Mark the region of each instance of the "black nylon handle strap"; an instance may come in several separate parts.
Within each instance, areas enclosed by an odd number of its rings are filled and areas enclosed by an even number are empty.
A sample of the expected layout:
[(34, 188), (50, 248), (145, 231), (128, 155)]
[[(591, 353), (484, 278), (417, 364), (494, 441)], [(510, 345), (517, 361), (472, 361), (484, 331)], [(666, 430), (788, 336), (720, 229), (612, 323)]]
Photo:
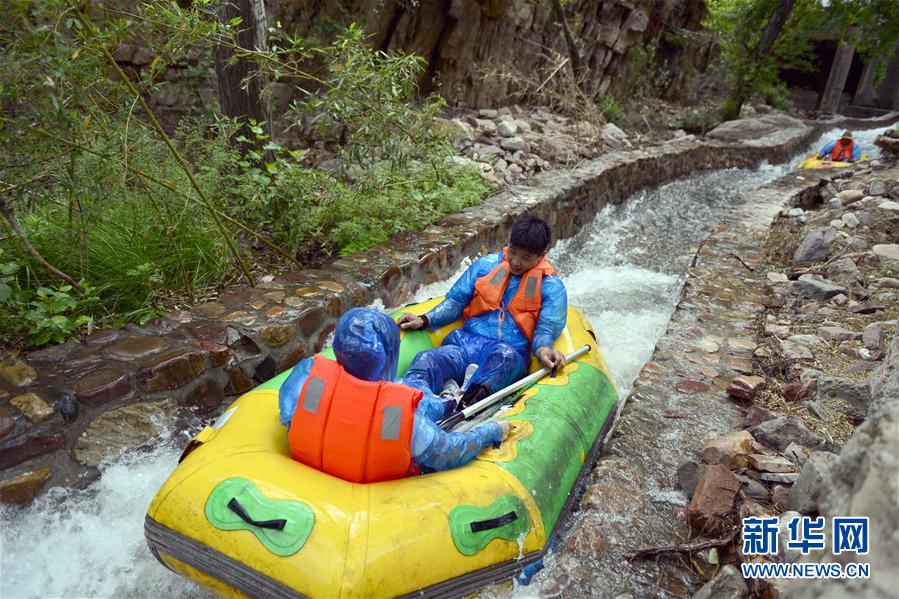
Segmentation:
[(491, 519), (473, 522), (470, 524), (471, 532), (475, 533), (500, 527), (518, 519), (517, 512), (511, 511), (501, 516)]
[(236, 498), (232, 498), (228, 503), (228, 507), (243, 520), (247, 523), (257, 527), (276, 530), (282, 530), (286, 524), (287, 520), (285, 519), (279, 519), (262, 521), (258, 521), (251, 518), (246, 511), (240, 504)]

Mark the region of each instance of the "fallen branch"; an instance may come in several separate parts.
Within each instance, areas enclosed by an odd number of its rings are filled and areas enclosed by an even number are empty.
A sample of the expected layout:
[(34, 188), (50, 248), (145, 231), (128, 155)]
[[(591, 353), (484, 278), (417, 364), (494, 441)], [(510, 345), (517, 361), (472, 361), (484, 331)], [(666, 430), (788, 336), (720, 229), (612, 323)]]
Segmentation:
[(626, 557), (631, 560), (642, 558), (658, 557), (664, 554), (671, 553), (691, 553), (707, 549), (721, 547), (729, 545), (735, 538), (739, 529), (735, 528), (728, 536), (724, 538), (678, 545), (673, 545), (657, 547), (651, 547), (626, 554)]
[(728, 252), (739, 261), (744, 267), (753, 272), (755, 272), (756, 269), (746, 262), (744, 258), (734, 251)]

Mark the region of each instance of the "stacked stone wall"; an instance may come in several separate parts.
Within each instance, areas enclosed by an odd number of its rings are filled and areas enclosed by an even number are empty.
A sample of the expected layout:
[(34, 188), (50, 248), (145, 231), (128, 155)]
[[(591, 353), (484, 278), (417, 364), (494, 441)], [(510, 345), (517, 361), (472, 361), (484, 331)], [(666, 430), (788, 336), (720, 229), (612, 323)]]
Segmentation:
[(234, 287), (215, 300), (138, 326), (131, 324), (119, 330), (97, 331), (84, 340), (40, 350), (0, 364), (0, 500), (25, 502), (48, 485), (78, 486), (95, 478), (99, 463), (126, 448), (152, 441), (176, 417), (210, 417), (227, 401), (322, 349), (343, 311), (381, 299), (385, 306), (401, 306), (420, 285), (444, 279), (455, 273), (463, 259), (501, 248), (515, 219), (524, 215), (541, 216), (551, 224), (557, 239), (573, 236), (607, 204), (619, 204), (639, 189), (658, 185), (698, 170), (755, 166), (763, 161), (784, 162), (809, 144), (823, 129), (835, 126), (874, 127), (889, 120), (829, 122), (812, 126), (797, 121), (762, 139), (745, 142), (703, 141), (689, 136), (661, 146), (625, 152), (612, 152), (569, 171), (551, 171), (541, 174), (532, 187), (510, 187), (479, 206), (445, 218), (423, 231), (397, 234), (388, 243), (336, 261), (319, 270), (292, 271), (260, 282), (255, 288)]

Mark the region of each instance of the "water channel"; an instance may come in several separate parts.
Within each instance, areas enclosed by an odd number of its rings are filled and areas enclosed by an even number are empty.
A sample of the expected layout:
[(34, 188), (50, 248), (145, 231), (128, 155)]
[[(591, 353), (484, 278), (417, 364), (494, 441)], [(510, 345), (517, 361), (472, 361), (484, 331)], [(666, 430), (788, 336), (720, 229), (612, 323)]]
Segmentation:
[[(548, 257), (566, 282), (570, 303), (580, 308), (594, 326), (623, 403), (633, 382), (664, 332), (679, 297), (687, 269), (699, 244), (725, 213), (741, 197), (789, 172), (810, 150), (783, 165), (704, 172), (648, 190), (639, 191), (618, 206), (607, 206), (578, 235), (555, 244)], [(176, 464), (185, 439), (163, 435), (152, 451), (126, 453), (102, 467), (102, 478), (85, 490), (52, 489), (26, 509), (0, 508), (0, 597), (207, 597), (209, 593), (161, 566), (147, 549), (143, 533), (144, 514), (154, 494)], [(872, 141), (882, 129), (858, 132), (856, 138), (872, 159), (880, 154)], [(416, 301), (444, 293), (456, 277), (419, 289)], [(832, 129), (811, 146), (817, 149), (840, 133)]]

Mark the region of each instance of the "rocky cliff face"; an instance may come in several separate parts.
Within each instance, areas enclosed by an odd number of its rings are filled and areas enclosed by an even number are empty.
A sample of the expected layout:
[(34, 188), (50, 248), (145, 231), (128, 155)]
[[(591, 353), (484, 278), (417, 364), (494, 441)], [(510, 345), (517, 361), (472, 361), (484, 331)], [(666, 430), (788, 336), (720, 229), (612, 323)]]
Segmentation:
[(830, 519), (836, 516), (868, 516), (870, 520), (870, 553), (862, 557), (848, 552), (835, 557), (829, 554), (809, 561), (863, 562), (871, 564), (871, 577), (867, 579), (847, 579), (804, 581), (791, 584), (785, 596), (798, 599), (835, 596), (853, 597), (895, 596), (899, 578), (895, 565), (899, 559), (899, 484), (895, 475), (899, 468), (899, 335), (896, 335), (882, 365), (871, 379), (870, 388), (872, 401), (868, 417), (847, 443), (825, 481), (820, 504), (820, 514)]
[[(480, 107), (496, 106), (522, 99), (522, 79), (535, 82), (534, 88), (569, 55), (562, 28), (554, 14), (551, 0), (356, 0), (333, 2), (324, 0), (273, 0), (270, 4), (273, 18), (289, 29), (294, 26), (307, 35), (326, 38), (342, 25), (354, 21), (372, 34), (373, 46), (386, 50), (403, 50), (424, 56), (428, 61), (428, 69), (421, 83), (424, 91), (437, 90), (453, 104)], [(698, 29), (705, 10), (703, 0), (572, 0), (565, 5), (566, 20), (577, 43), (590, 90), (602, 95), (609, 90), (628, 51), (640, 44), (658, 40), (658, 58), (669, 72), (672, 86), (683, 86), (680, 65), (681, 59), (695, 49), (683, 32)]]

